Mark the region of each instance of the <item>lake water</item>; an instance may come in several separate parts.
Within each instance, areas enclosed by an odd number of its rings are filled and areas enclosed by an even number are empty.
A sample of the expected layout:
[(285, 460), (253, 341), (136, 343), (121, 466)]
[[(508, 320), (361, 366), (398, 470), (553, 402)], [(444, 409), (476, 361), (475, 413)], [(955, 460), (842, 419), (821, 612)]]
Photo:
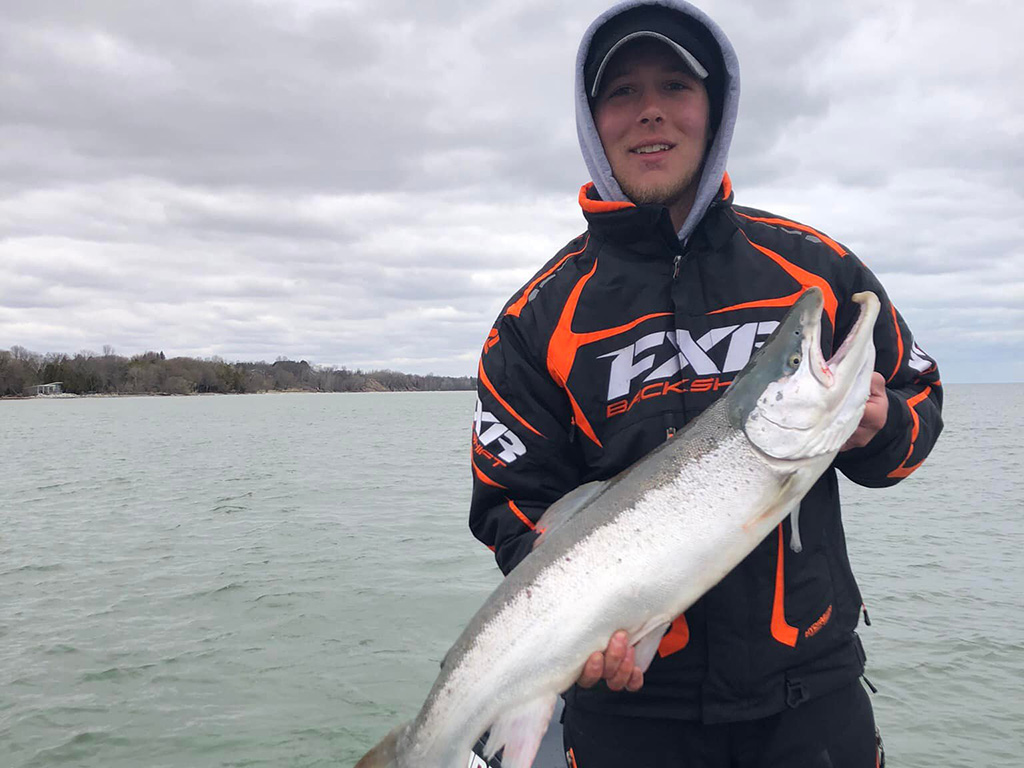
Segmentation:
[[(451, 641), (500, 578), (490, 554), (468, 532), (469, 438), (473, 393), (422, 393), (39, 400), (0, 402), (0, 767), (69, 766), (100, 768), (227, 766), (350, 766), (381, 735), (417, 710)], [(892, 766), (1024, 765), (1024, 385), (963, 385), (947, 387), (946, 431), (929, 463), (898, 487), (881, 491), (843, 485), (850, 554), (874, 623), (863, 631), (877, 715)]]

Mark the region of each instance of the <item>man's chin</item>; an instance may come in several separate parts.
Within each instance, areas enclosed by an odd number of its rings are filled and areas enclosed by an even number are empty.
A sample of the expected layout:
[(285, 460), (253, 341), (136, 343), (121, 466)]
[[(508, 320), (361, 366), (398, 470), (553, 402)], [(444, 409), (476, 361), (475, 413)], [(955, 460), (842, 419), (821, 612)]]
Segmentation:
[(669, 190), (653, 189), (642, 189), (636, 190), (624, 189), (625, 194), (634, 204), (639, 205), (656, 204), (669, 205), (675, 196)]
[(630, 201), (637, 205), (660, 204), (669, 207), (684, 198), (690, 186), (689, 182), (684, 184), (640, 186), (624, 185), (620, 182), (620, 186)]

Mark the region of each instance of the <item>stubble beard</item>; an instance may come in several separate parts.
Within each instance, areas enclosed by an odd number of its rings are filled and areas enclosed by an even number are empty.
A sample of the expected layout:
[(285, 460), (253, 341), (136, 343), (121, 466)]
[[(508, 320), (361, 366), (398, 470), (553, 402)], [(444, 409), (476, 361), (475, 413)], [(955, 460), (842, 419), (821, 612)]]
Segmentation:
[(691, 206), (696, 194), (696, 187), (702, 167), (677, 182), (638, 186), (620, 182), (620, 187), (630, 201), (637, 205), (650, 204), (660, 204), (670, 207), (688, 199)]

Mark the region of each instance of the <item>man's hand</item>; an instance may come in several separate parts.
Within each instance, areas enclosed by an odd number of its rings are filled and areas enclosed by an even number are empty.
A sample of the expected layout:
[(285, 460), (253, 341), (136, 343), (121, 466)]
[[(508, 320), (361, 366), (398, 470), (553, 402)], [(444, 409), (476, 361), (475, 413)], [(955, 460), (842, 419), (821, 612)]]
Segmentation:
[(888, 399), (886, 394), (884, 377), (879, 372), (873, 372), (870, 383), (870, 392), (861, 421), (853, 434), (842, 447), (841, 451), (862, 447), (868, 444), (884, 426), (887, 420), (888, 408)]
[(628, 644), (628, 634), (620, 629), (611, 637), (605, 652), (595, 652), (589, 657), (577, 682), (582, 688), (590, 688), (602, 679), (606, 681), (608, 688), (614, 691), (625, 690), (632, 692), (639, 690), (643, 684), (643, 673), (635, 664), (635, 649)]

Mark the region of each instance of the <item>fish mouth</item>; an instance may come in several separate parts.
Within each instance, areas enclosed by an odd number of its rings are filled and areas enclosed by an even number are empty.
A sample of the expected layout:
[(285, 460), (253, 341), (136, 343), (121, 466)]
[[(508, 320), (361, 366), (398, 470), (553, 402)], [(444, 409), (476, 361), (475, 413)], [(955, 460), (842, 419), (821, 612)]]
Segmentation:
[(730, 417), (737, 428), (743, 429), (753, 445), (767, 455), (777, 459), (797, 459), (820, 454), (840, 445), (848, 436), (840, 435), (860, 418), (857, 411), (867, 399), (871, 371), (874, 365), (873, 329), (879, 310), (879, 300), (868, 291), (855, 295), (852, 300), (861, 305), (860, 313), (842, 344), (827, 361), (822, 353), (823, 317), (826, 306), (824, 293), (818, 286), (810, 286), (797, 300), (786, 317), (730, 387), (728, 396), (732, 402)]
[(839, 348), (827, 361), (821, 353), (820, 336), (820, 319), (815, 317), (815, 322), (804, 324), (806, 335), (809, 372), (822, 387), (831, 392), (828, 396), (831, 401), (845, 404), (853, 391), (858, 389), (857, 383), (862, 379), (865, 365), (873, 366), (874, 354), (868, 354), (868, 347), (872, 346), (874, 324), (878, 314), (880, 304), (875, 294), (870, 292), (859, 292), (851, 297), (852, 301), (860, 305), (860, 311), (854, 325), (847, 334)]
[(863, 332), (866, 325), (873, 325), (877, 316), (878, 299), (872, 292), (859, 292), (850, 298), (861, 307), (858, 318), (841, 345), (827, 361), (820, 350), (820, 321), (804, 322), (808, 342), (807, 353), (810, 357), (808, 370), (824, 388), (832, 388), (849, 366), (843, 366), (846, 359), (860, 358), (871, 334)]
[[(851, 297), (854, 302), (861, 305), (861, 309), (854, 327), (847, 335), (839, 349), (827, 362), (831, 366), (840, 364), (847, 356), (860, 336), (862, 328), (868, 321), (869, 310), (872, 304), (879, 305), (877, 297), (872, 292), (860, 292)], [(873, 324), (874, 317), (870, 320)]]
[[(780, 367), (768, 365), (763, 375), (750, 377), (756, 399), (742, 415), (742, 427), (755, 448), (774, 460), (798, 460), (824, 455), (839, 448), (859, 422), (869, 391), (870, 376), (874, 366), (873, 332), (880, 305), (876, 296), (869, 292), (856, 294), (851, 300), (861, 305), (860, 313), (839, 349), (826, 361), (821, 351), (823, 296), (819, 289), (811, 288), (803, 295), (777, 330), (778, 337), (766, 343), (764, 351), (771, 345), (782, 360)], [(745, 381), (738, 381), (737, 393), (743, 393)]]
[[(875, 294), (870, 292), (860, 292), (851, 297), (854, 302), (861, 305), (858, 317), (853, 327), (847, 334), (841, 346), (824, 365), (829, 377), (833, 380), (840, 371), (844, 372), (849, 365), (846, 360), (856, 360), (861, 357), (866, 346), (872, 339), (873, 332), (865, 327), (874, 325), (880, 305), (879, 301)], [(861, 363), (857, 362), (857, 368), (861, 368)]]

